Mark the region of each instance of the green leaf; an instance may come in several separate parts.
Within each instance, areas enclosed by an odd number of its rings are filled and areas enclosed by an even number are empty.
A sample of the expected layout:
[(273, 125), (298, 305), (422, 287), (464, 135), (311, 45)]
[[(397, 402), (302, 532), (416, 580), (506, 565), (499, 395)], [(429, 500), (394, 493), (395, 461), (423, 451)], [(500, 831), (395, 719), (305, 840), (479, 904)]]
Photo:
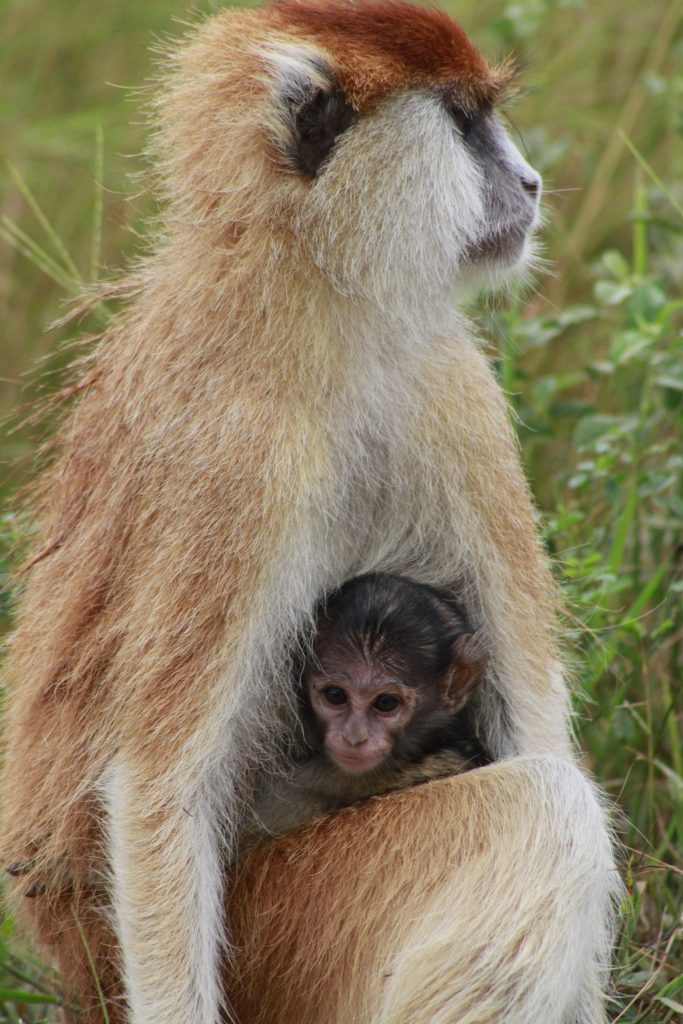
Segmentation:
[(680, 377), (675, 377), (668, 374), (666, 375), (658, 376), (655, 380), (658, 385), (669, 390), (683, 391), (683, 375)]
[(631, 296), (632, 290), (630, 286), (626, 284), (607, 281), (599, 281), (595, 286), (595, 294), (597, 299), (602, 303), (609, 306), (614, 306), (622, 303)]
[(576, 445), (580, 448), (588, 446), (600, 438), (609, 435), (619, 436), (635, 428), (638, 419), (633, 416), (620, 416), (605, 414), (596, 414), (583, 418), (577, 425), (574, 435)]
[(633, 485), (628, 495), (625, 506), (617, 521), (608, 563), (611, 570), (616, 574), (622, 565), (627, 541), (636, 509), (638, 497), (637, 487)]
[(610, 345), (610, 355), (617, 364), (623, 365), (644, 354), (655, 342), (656, 338), (637, 330), (626, 330), (615, 334)]
[(609, 272), (618, 280), (624, 280), (630, 276), (630, 268), (628, 263), (621, 253), (615, 250), (609, 250), (602, 255), (602, 262)]
[(661, 996), (656, 996), (657, 1001), (661, 1003), (670, 1009), (678, 1013), (683, 1014), (683, 1004), (676, 1001), (667, 997)]
[(656, 321), (660, 312), (667, 306), (667, 297), (659, 286), (650, 282), (637, 285), (633, 290), (629, 300), (629, 310), (636, 318), (640, 318), (648, 322)]

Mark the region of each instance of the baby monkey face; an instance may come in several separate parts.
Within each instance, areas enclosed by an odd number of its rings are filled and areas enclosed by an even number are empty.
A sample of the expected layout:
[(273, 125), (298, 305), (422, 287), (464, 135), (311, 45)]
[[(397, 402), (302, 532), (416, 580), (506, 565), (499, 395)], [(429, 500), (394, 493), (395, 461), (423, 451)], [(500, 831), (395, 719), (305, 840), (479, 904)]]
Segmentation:
[(312, 709), (322, 734), (323, 745), (328, 756), (341, 771), (347, 774), (359, 775), (379, 767), (392, 753), (397, 738), (404, 730), (414, 715), (418, 693), (381, 667), (357, 664), (352, 666), (347, 665), (344, 673), (310, 672), (307, 684)]

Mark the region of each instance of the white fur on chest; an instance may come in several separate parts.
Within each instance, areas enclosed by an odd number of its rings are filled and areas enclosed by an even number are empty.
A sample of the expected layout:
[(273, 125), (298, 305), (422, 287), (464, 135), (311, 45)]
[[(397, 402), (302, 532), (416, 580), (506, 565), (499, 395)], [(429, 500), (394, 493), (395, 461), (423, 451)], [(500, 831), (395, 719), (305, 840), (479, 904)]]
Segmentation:
[(440, 371), (449, 354), (442, 341), (424, 338), (393, 340), (393, 352), (379, 341), (348, 382), (344, 400), (339, 405), (335, 420), (338, 431), (329, 438), (337, 471), (337, 484), (326, 513), (334, 519), (339, 561), (339, 582), (351, 576), (374, 570), (403, 572), (433, 583), (454, 579), (455, 539), (453, 525), (453, 486), (458, 474), (455, 449), (448, 480), (443, 479), (443, 461), (430, 449), (429, 432), (423, 429), (425, 417), (430, 416), (427, 381)]

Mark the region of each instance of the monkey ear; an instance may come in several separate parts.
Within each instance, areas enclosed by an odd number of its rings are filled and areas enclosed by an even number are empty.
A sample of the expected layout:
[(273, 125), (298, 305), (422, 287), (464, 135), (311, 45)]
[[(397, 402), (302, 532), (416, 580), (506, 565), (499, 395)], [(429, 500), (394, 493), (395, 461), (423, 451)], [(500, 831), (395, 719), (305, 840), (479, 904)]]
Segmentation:
[(262, 52), (275, 79), (275, 99), (280, 122), (279, 145), (288, 163), (302, 173), (311, 178), (316, 176), (335, 145), (336, 140), (355, 120), (356, 112), (338, 83), (332, 69), (322, 54), (311, 47), (283, 43)]
[(481, 641), (474, 634), (460, 634), (453, 643), (451, 665), (445, 674), (442, 690), (442, 704), (450, 714), (455, 714), (466, 704), (483, 679), (487, 662), (487, 657)]

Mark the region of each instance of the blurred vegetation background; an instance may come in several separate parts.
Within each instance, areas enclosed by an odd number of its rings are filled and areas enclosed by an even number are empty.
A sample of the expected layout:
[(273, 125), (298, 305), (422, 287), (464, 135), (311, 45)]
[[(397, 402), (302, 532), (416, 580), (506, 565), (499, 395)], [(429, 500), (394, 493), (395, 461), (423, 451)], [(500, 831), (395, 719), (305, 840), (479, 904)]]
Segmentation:
[[(525, 464), (542, 513), (547, 544), (567, 596), (566, 653), (575, 685), (577, 728), (588, 765), (624, 813), (619, 823), (628, 893), (611, 1011), (614, 1021), (649, 1024), (683, 1020), (683, 713), (682, 490), (683, 358), (683, 10), (679, 0), (448, 0), (447, 6), (490, 57), (515, 52), (525, 69), (526, 93), (507, 111), (514, 135), (547, 182), (545, 246), (550, 265), (534, 292), (511, 306), (497, 302), (475, 313), (496, 347), (501, 377), (516, 415)], [(89, 321), (48, 331), (87, 282), (114, 275), (142, 245), (152, 201), (140, 177), (145, 130), (140, 87), (152, 76), (154, 41), (184, 31), (177, 20), (220, 9), (207, 2), (188, 12), (184, 0), (50, 0), (1, 0), (0, 84), (0, 354), (0, 501), (3, 505), (1, 625), (9, 625), (13, 595), (9, 572), (11, 549), (27, 528), (6, 500), (31, 472), (33, 454), (46, 426), (24, 421), (40, 397), (57, 389), (71, 340), (95, 328)], [(60, 1000), (59, 982), (19, 943), (9, 915), (0, 926), (0, 1021), (49, 1020)]]

